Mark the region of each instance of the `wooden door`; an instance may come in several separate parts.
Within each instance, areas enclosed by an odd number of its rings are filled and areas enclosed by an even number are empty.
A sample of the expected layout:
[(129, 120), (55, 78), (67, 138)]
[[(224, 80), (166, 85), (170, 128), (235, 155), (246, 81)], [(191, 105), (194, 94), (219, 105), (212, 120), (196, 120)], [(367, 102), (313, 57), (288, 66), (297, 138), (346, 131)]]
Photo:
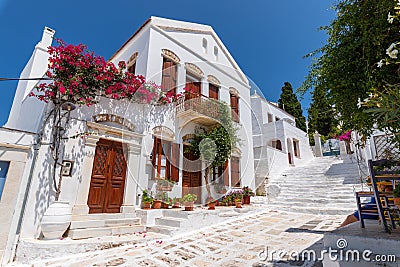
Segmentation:
[(126, 162), (124, 153), (122, 143), (107, 140), (102, 139), (97, 143), (93, 167), (88, 199), (89, 213), (119, 213), (123, 201), (126, 173)]
[[(201, 188), (202, 180), (201, 163), (196, 156), (191, 153), (185, 152), (184, 154), (183, 164), (182, 179), (183, 177), (182, 184), (182, 194), (184, 195), (188, 193), (195, 194), (197, 195), (197, 199), (196, 203), (201, 203)], [(185, 151), (185, 146), (183, 150)]]

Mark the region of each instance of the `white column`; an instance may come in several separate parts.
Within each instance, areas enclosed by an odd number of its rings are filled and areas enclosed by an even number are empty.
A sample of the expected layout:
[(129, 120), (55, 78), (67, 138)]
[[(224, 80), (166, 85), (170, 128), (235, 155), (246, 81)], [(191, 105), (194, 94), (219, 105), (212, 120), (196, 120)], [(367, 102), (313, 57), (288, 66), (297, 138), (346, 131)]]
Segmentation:
[(203, 77), (201, 80), (201, 94), (206, 95), (204, 96), (209, 96), (209, 85), (208, 81), (206, 77)]
[(128, 150), (127, 171), (127, 175), (125, 183), (125, 187), (123, 203), (121, 207), (121, 213), (135, 213), (135, 205), (137, 192), (137, 185), (139, 177), (140, 152), (141, 150), (140, 146), (134, 145), (129, 144)]
[(182, 92), (183, 92), (183, 89), (186, 85), (186, 70), (183, 64), (182, 63), (178, 63), (177, 66), (177, 93)]
[(321, 135), (317, 132), (312, 136), (314, 136), (315, 144), (315, 156), (317, 157), (321, 157), (323, 156), (321, 142)]
[(72, 215), (85, 215), (89, 213), (89, 208), (87, 204), (91, 178), (92, 171), (95, 153), (96, 145), (100, 137), (94, 136), (87, 136), (85, 142), (85, 146), (84, 153), (85, 153), (83, 162), (82, 173), (81, 181), (78, 188), (77, 198), (72, 210)]

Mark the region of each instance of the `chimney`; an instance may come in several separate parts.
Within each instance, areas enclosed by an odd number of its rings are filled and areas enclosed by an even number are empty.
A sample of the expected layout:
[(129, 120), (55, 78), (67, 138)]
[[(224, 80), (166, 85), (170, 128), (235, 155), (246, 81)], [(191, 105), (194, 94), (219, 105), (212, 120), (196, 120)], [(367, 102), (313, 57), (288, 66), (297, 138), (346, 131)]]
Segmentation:
[(43, 31), (43, 33), (42, 38), (40, 42), (40, 46), (47, 49), (52, 44), (54, 33), (55, 35), (55, 30), (52, 29), (48, 27), (45, 27)]

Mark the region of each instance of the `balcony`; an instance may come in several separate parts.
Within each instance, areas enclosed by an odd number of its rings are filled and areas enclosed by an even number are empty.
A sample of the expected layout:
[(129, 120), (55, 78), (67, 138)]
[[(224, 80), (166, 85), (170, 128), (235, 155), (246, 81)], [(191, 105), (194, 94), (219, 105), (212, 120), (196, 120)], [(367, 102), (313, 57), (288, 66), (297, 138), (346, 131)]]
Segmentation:
[(223, 105), (220, 101), (213, 99), (207, 97), (202, 95), (187, 95), (185, 99), (180, 100), (177, 105), (177, 116), (181, 121), (180, 126), (185, 125), (188, 121), (192, 121), (201, 124), (205, 126), (212, 126), (220, 122), (220, 109)]

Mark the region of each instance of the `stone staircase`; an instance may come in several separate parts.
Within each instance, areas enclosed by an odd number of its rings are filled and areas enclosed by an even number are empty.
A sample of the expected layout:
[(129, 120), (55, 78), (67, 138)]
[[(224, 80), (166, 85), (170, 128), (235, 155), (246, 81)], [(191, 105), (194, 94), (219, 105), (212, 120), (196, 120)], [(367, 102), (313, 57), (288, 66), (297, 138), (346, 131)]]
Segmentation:
[(163, 234), (172, 236), (176, 233), (181, 231), (183, 229), (187, 229), (190, 224), (189, 217), (189, 212), (182, 211), (168, 210), (163, 210), (163, 216), (159, 218), (155, 218), (155, 225), (151, 226), (147, 226), (147, 231)]
[[(247, 207), (240, 208), (228, 207), (219, 207), (214, 210), (209, 210), (203, 207), (195, 207), (194, 211), (184, 211), (180, 209), (166, 209), (157, 214), (153, 221), (146, 225), (147, 231), (165, 235), (173, 236), (197, 230), (201, 228), (220, 223), (240, 216), (248, 213), (257, 212), (264, 209), (261, 207), (255, 207), (251, 208)], [(156, 211), (146, 211), (149, 212), (158, 212)]]
[(136, 232), (145, 232), (145, 226), (141, 225), (141, 219), (134, 217), (134, 214), (125, 214), (117, 213), (115, 214), (91, 214), (85, 215), (73, 216), (68, 235), (72, 239), (80, 239), (104, 236), (112, 236), (128, 234), (132, 234)]
[[(304, 166), (298, 167), (291, 167), (281, 174), (270, 177), (267, 189), (268, 205), (273, 209), (290, 211), (303, 213), (336, 215), (339, 214), (351, 214), (356, 208), (356, 204), (354, 195), (354, 191), (362, 189), (367, 190), (366, 186), (362, 187), (360, 180), (360, 176), (357, 163), (345, 163), (340, 159), (333, 157), (322, 157), (314, 159)], [(366, 176), (366, 170), (363, 166), (362, 173), (362, 178)]]

